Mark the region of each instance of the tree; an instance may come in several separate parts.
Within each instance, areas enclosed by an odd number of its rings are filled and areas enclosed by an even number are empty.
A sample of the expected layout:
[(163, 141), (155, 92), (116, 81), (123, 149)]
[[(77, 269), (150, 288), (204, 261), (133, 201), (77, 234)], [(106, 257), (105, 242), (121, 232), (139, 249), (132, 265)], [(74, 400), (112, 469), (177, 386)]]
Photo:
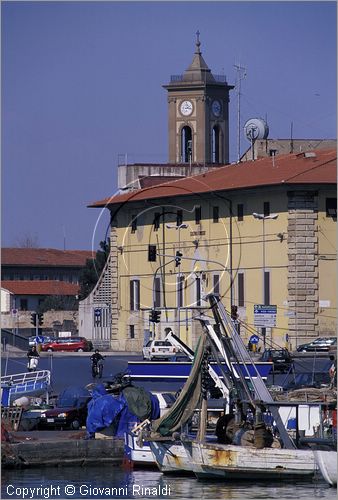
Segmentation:
[(47, 296), (39, 305), (37, 311), (39, 313), (43, 313), (52, 310), (59, 310), (70, 311), (78, 309), (77, 298), (70, 296), (63, 296), (55, 295), (53, 296)]
[(21, 236), (16, 238), (15, 246), (19, 248), (39, 248), (38, 238), (37, 234), (25, 233), (25, 234)]
[(91, 292), (94, 288), (103, 270), (109, 256), (110, 250), (110, 241), (109, 239), (106, 241), (101, 241), (99, 245), (101, 249), (96, 252), (95, 259), (87, 259), (86, 264), (81, 273), (79, 279), (80, 288), (79, 295), (79, 300), (85, 299)]

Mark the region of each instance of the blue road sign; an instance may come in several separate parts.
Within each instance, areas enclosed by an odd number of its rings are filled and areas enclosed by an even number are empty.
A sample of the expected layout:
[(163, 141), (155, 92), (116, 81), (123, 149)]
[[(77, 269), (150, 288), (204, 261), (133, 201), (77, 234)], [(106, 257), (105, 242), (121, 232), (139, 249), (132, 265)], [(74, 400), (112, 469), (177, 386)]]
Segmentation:
[(251, 344), (258, 344), (259, 340), (259, 337), (256, 335), (252, 335), (249, 340)]
[(100, 308), (95, 308), (94, 311), (94, 313), (96, 317), (100, 317), (101, 316), (101, 312), (102, 312)]

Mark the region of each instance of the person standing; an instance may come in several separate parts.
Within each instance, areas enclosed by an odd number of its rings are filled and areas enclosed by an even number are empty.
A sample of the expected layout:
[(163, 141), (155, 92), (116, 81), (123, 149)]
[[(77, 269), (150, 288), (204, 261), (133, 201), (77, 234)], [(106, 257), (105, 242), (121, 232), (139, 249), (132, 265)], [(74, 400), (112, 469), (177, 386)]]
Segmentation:
[(27, 365), (29, 373), (30, 372), (35, 371), (37, 367), (39, 358), (40, 357), (35, 345), (31, 347), (27, 354), (28, 360), (28, 365)]

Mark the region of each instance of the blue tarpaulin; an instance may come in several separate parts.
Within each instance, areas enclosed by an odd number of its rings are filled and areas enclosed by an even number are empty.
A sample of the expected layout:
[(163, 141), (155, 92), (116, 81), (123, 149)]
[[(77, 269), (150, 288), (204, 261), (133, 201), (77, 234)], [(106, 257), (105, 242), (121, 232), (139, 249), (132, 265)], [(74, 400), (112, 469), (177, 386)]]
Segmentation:
[(91, 395), (87, 388), (75, 386), (71, 386), (62, 391), (62, 392), (59, 396), (57, 405), (60, 407), (80, 407), (86, 404), (89, 399), (90, 399)]
[[(87, 431), (90, 435), (94, 433), (110, 426), (112, 426), (114, 433), (117, 437), (121, 437), (131, 428), (136, 424), (140, 422), (139, 418), (129, 410), (127, 401), (123, 394), (116, 396), (111, 395), (106, 393), (104, 386), (100, 384), (93, 390), (92, 399), (88, 404), (88, 414), (86, 423)], [(158, 398), (148, 392), (151, 402), (151, 412), (148, 418), (153, 419), (158, 418), (160, 413)]]

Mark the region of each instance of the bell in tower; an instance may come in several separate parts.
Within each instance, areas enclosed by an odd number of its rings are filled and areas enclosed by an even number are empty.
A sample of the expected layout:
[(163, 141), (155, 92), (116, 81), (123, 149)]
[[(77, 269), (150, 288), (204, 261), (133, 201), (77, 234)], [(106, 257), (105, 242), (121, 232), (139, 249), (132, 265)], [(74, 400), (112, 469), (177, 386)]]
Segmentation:
[(172, 75), (169, 84), (163, 86), (168, 90), (168, 100), (169, 150), (169, 163), (178, 163), (225, 164), (229, 162), (229, 91), (235, 87), (227, 84), (225, 75), (213, 75), (204, 60), (200, 48), (199, 30), (196, 34), (196, 48), (192, 62), (183, 75)]

